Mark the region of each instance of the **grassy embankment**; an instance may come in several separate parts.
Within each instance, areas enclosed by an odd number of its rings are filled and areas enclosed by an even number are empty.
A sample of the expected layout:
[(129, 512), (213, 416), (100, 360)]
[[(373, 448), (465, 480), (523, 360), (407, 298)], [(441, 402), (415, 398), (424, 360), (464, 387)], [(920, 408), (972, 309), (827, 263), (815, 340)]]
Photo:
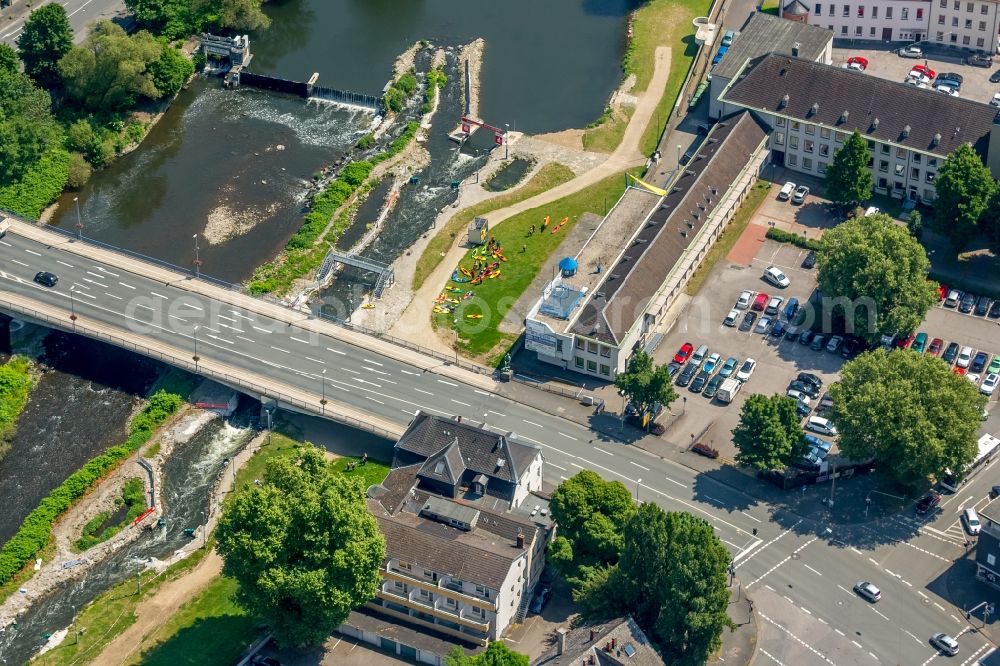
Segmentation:
[[(127, 663), (151, 666), (182, 664), (189, 666), (211, 666), (222, 663), (235, 663), (238, 657), (259, 635), (257, 628), (261, 621), (247, 614), (235, 604), (236, 581), (224, 576), (217, 576), (148, 637)], [(135, 621), (135, 610), (139, 603), (154, 594), (162, 584), (188, 573), (209, 551), (202, 549), (170, 568), (163, 575), (144, 574), (142, 595), (135, 596), (135, 581), (127, 581), (96, 599), (82, 612), (75, 626), (87, 627), (78, 649), (69, 638), (65, 644), (49, 653), (55, 664), (79, 664), (84, 653), (87, 659), (95, 659), (103, 648)], [(301, 442), (286, 435), (274, 432), (271, 445), (262, 447), (237, 473), (236, 489), (260, 479), (269, 460), (295, 456)], [(365, 486), (381, 482), (390, 470), (387, 466), (372, 460), (350, 472), (346, 471), (347, 464), (355, 459), (341, 458), (335, 462), (335, 469), (360, 478)]]
[[(115, 536), (143, 513), (147, 507), (144, 484), (141, 478), (134, 477), (129, 479), (125, 482), (120, 496), (115, 501), (115, 511), (107, 511), (99, 513), (85, 525), (80, 536), (73, 545), (77, 552), (86, 550)], [(101, 529), (121, 508), (127, 506), (128, 510), (121, 519)]]
[[(484, 357), (487, 363), (493, 363), (517, 336), (500, 332), (498, 327), (507, 311), (528, 287), (548, 258), (570, 231), (583, 213), (588, 212), (603, 215), (606, 207), (612, 206), (624, 192), (624, 172), (608, 177), (592, 186), (546, 205), (523, 212), (500, 223), (490, 231), (500, 242), (508, 261), (501, 264), (501, 275), (494, 279), (488, 279), (473, 287), (467, 283), (458, 286), (474, 291), (476, 298), (462, 300), (453, 314), (431, 314), (434, 326), (454, 326), (457, 330), (460, 349), (469, 356)], [(564, 217), (569, 217), (569, 222), (557, 234), (550, 231)], [(462, 266), (471, 267), (473, 250), (469, 250), (460, 262)], [(540, 225), (547, 214), (552, 220), (548, 230), (541, 232)], [(528, 233), (531, 224), (536, 224), (536, 233), (529, 238)], [(468, 315), (483, 315), (482, 319), (469, 319)]]
[[(709, 0), (650, 0), (636, 12), (633, 28), (633, 36), (623, 59), (623, 72), (626, 77), (634, 73), (637, 82), (631, 91), (637, 93), (646, 92), (653, 73), (655, 48), (660, 44), (671, 47), (671, 60), (669, 78), (655, 112), (643, 134), (639, 150), (647, 156), (654, 151), (664, 124), (681, 91), (681, 87), (697, 53), (697, 46), (694, 40), (693, 18), (705, 15), (711, 4)], [(584, 132), (583, 141), (586, 150), (611, 152), (619, 145), (631, 115), (630, 111), (614, 113), (605, 112), (606, 121)]]
[(484, 216), (493, 211), (502, 209), (548, 190), (572, 179), (575, 174), (567, 167), (558, 163), (550, 163), (542, 166), (534, 176), (520, 188), (507, 194), (497, 196), (464, 209), (455, 214), (430, 240), (416, 264), (412, 287), (415, 291), (420, 289), (424, 282), (438, 266), (458, 236), (465, 233), (466, 229), (475, 217)]
[(0, 460), (6, 454), (16, 431), (16, 423), (19, 416), (26, 404), (34, 383), (31, 371), (31, 363), (28, 358), (21, 356), (14, 356), (7, 363), (0, 367)]

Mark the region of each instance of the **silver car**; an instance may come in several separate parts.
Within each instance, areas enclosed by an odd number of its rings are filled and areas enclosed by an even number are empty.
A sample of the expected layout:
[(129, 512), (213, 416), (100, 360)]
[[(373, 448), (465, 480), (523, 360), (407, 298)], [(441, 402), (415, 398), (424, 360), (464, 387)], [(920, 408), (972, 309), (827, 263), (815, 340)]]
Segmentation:
[(916, 59), (920, 59), (924, 57), (924, 55), (921, 48), (917, 46), (908, 46), (900, 48), (897, 52), (900, 57)]
[(949, 656), (954, 656), (958, 654), (959, 650), (959, 645), (956, 639), (945, 633), (936, 633), (930, 639), (930, 643), (942, 652)]
[(858, 594), (870, 602), (875, 603), (881, 599), (881, 591), (873, 584), (867, 581), (861, 581), (854, 585), (853, 590)]

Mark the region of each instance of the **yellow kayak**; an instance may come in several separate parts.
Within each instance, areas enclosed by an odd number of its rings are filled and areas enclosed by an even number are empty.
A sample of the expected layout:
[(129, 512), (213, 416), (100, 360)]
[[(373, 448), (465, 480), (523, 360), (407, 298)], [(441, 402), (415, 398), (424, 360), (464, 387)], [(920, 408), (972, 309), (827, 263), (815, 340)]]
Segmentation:
[(484, 315), (480, 314), (470, 314), (465, 316), (467, 317), (465, 318), (472, 319), (482, 319)]
[(501, 271), (497, 269), (489, 275), (489, 279), (493, 279), (500, 275)]

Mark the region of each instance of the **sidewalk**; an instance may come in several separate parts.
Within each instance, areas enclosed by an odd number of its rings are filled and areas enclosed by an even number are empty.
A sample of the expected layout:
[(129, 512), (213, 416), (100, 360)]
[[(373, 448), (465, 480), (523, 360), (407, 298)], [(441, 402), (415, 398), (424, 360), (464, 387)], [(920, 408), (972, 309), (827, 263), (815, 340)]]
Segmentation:
[(731, 598), (728, 610), (729, 618), (738, 626), (735, 631), (723, 631), (722, 638), (722, 646), (716, 658), (707, 662), (709, 664), (724, 664), (728, 666), (745, 666), (753, 661), (756, 651), (759, 628), (756, 613), (751, 611), (750, 601), (742, 590), (742, 582), (736, 578), (732, 587)]

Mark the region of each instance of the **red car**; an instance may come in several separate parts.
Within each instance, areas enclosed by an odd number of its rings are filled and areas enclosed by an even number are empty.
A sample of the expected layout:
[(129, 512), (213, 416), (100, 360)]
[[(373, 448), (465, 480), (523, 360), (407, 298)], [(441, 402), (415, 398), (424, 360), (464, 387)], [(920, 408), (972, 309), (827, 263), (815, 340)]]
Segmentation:
[(859, 71), (865, 71), (869, 63), (866, 58), (859, 56), (853, 56), (853, 57), (848, 58), (845, 68), (852, 69)]
[(907, 336), (898, 337), (894, 340), (893, 344), (896, 348), (903, 349), (909, 348), (912, 343), (914, 338), (914, 334)]
[(967, 373), (966, 369), (961, 367), (955, 366), (953, 369), (953, 373), (960, 376), (963, 376)]
[(693, 345), (690, 343), (684, 343), (680, 348), (673, 358), (673, 362), (680, 364), (686, 363), (690, 357), (693, 350)]
[(950, 288), (944, 284), (939, 284), (939, 290), (938, 288), (939, 297), (939, 301), (943, 301), (946, 297)]
[(931, 342), (927, 350), (927, 353), (933, 356), (937, 356), (940, 352), (943, 345), (943, 340), (940, 338), (934, 338)]
[(910, 70), (919, 72), (925, 76), (932, 80), (937, 77), (936, 71), (924, 65), (916, 64)]
[(757, 311), (763, 311), (766, 307), (770, 298), (768, 294), (764, 293), (759, 293), (756, 297), (751, 307), (752, 310)]

